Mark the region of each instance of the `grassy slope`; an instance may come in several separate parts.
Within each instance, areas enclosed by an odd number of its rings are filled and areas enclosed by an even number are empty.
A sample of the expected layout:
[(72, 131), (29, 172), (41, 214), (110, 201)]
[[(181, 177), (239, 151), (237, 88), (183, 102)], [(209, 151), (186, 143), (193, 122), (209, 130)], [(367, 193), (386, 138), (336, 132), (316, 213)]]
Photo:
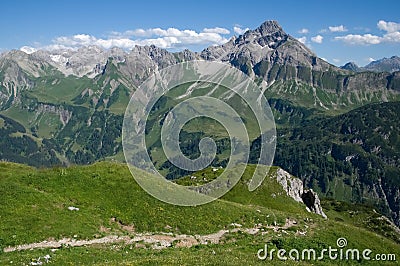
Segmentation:
[[(367, 248), (383, 253), (396, 253), (400, 248), (399, 244), (374, 232), (367, 230), (348, 217), (344, 219), (331, 219), (325, 220), (318, 216), (304, 211), (304, 206), (289, 199), (271, 178), (266, 178), (262, 186), (254, 192), (248, 192), (245, 187), (251, 171), (246, 172), (242, 181), (230, 192), (221, 199), (209, 204), (197, 207), (179, 207), (165, 204), (149, 196), (137, 185), (124, 165), (103, 162), (88, 166), (73, 167), (65, 169), (58, 168), (37, 170), (26, 166), (9, 163), (0, 163), (0, 240), (0, 246), (6, 246), (41, 241), (52, 238), (59, 239), (76, 235), (78, 239), (90, 239), (110, 234), (99, 229), (103, 226), (109, 228), (113, 234), (130, 234), (111, 221), (112, 216), (123, 224), (134, 224), (136, 232), (169, 232), (183, 234), (203, 234), (212, 233), (225, 228), (231, 223), (239, 223), (248, 228), (253, 227), (255, 223), (270, 224), (276, 222), (281, 225), (287, 217), (299, 221), (296, 226), (287, 230), (287, 234), (270, 230), (263, 236), (259, 234), (252, 236), (241, 233), (229, 233), (219, 245), (201, 245), (188, 248), (169, 248), (165, 250), (142, 249), (120, 244), (72, 248), (64, 247), (52, 254), (49, 250), (39, 250), (5, 253), (0, 255), (0, 265), (7, 264), (11, 261), (18, 264), (26, 264), (33, 258), (51, 253), (53, 263), (58, 265), (73, 264), (87, 265), (92, 264), (152, 265), (158, 263), (166, 264), (229, 265), (241, 265), (245, 262), (250, 265), (268, 263), (257, 259), (256, 252), (268, 242), (271, 247), (286, 248), (320, 248), (330, 245), (335, 247), (337, 237), (347, 237), (350, 247), (362, 249)], [(296, 236), (296, 230), (308, 230), (307, 236)], [(68, 211), (67, 206), (79, 207), (80, 211)], [(206, 174), (211, 179), (212, 171), (206, 170), (198, 175)], [(339, 216), (334, 209), (330, 209), (329, 214)], [(273, 192), (277, 193), (278, 197), (270, 198)], [(305, 265), (305, 263), (295, 263), (295, 265)], [(329, 265), (329, 261), (320, 263)]]

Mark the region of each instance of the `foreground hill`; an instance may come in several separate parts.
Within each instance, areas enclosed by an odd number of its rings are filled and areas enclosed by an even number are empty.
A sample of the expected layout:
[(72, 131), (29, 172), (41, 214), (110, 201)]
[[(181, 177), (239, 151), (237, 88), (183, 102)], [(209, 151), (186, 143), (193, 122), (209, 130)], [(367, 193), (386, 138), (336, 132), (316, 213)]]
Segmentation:
[[(396, 254), (400, 247), (400, 236), (388, 221), (368, 207), (346, 205), (340, 202), (330, 201), (323, 203), (328, 219), (306, 211), (305, 205), (290, 198), (276, 180), (279, 168), (273, 168), (262, 185), (254, 192), (247, 192), (247, 182), (253, 167), (249, 167), (244, 177), (235, 188), (221, 199), (209, 204), (197, 207), (179, 207), (163, 203), (149, 196), (135, 183), (126, 166), (119, 164), (102, 162), (93, 165), (39, 170), (26, 166), (9, 163), (1, 163), (0, 191), (2, 203), (0, 207), (0, 244), (5, 253), (0, 254), (0, 265), (13, 263), (18, 265), (48, 261), (52, 264), (97, 265), (115, 264), (122, 265), (186, 264), (203, 265), (208, 264), (235, 265), (267, 263), (257, 258), (257, 251), (268, 244), (269, 248), (299, 249), (312, 248), (318, 250), (329, 246), (336, 247), (336, 238), (345, 237), (348, 242), (348, 247), (362, 249), (369, 248), (375, 253)], [(212, 178), (218, 171), (210, 169), (196, 174), (197, 178)], [(326, 258), (318, 263), (322, 265), (336, 265)], [(288, 264), (275, 258), (274, 264)], [(21, 251), (14, 251), (13, 247), (18, 248), (19, 244)], [(186, 178), (183, 183), (194, 178)], [(26, 247), (22, 245), (36, 243)], [(300, 261), (300, 265), (309, 263)], [(363, 265), (369, 262), (364, 260)]]

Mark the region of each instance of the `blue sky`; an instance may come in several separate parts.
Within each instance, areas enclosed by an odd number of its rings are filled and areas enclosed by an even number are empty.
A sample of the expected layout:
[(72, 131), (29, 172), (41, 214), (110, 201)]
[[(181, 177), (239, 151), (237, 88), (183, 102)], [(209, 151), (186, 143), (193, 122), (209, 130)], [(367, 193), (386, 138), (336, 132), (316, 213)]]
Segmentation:
[(120, 46), (127, 49), (136, 44), (153, 44), (174, 51), (186, 48), (198, 51), (210, 45), (222, 43), (247, 28), (254, 29), (266, 20), (277, 20), (286, 32), (304, 42), (319, 56), (336, 65), (342, 65), (350, 60), (364, 66), (371, 60), (400, 54), (400, 1), (253, 1), (249, 0), (235, 1), (138, 1), (74, 1), (17, 1), (2, 1), (0, 10), (1, 36), (0, 51), (19, 49), (24, 46), (49, 49), (60, 47), (76, 47), (93, 44), (105, 47)]

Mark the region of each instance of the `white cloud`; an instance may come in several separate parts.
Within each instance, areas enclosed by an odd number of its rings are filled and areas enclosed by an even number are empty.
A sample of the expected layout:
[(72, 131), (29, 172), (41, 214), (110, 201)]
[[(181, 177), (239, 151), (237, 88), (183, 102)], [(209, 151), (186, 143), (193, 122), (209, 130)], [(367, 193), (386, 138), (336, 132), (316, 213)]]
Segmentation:
[(381, 30), (387, 32), (381, 36), (369, 34), (360, 35), (358, 34), (347, 34), (349, 35), (335, 37), (335, 40), (340, 40), (346, 43), (354, 45), (373, 45), (388, 42), (400, 43), (400, 23), (388, 22), (381, 20), (377, 23), (377, 27)]
[(124, 38), (120, 39), (95, 39), (92, 43), (88, 44), (84, 44), (80, 46), (83, 46), (94, 45), (107, 49), (109, 49), (113, 47), (119, 47), (125, 49), (131, 49), (137, 44), (136, 41), (130, 39)]
[(373, 59), (375, 58), (370, 57), (366, 59), (369, 63), (377, 60)]
[(119, 47), (125, 49), (131, 49), (136, 45), (154, 45), (163, 48), (171, 48), (188, 46), (193, 45), (218, 45), (228, 42), (228, 39), (222, 36), (230, 33), (229, 30), (218, 27), (213, 28), (205, 28), (200, 33), (193, 30), (187, 29), (182, 30), (174, 28), (163, 29), (159, 28), (142, 29), (138, 29), (121, 32), (111, 32), (107, 38), (98, 38), (92, 35), (84, 34), (79, 34), (71, 36), (63, 36), (53, 39), (53, 44), (43, 47), (46, 49), (53, 50), (63, 48), (70, 48), (74, 49), (84, 46), (95, 45), (107, 49), (114, 47)]
[(400, 32), (398, 31), (396, 32), (390, 32), (384, 35), (383, 39), (385, 40), (383, 41), (392, 42), (400, 42)]
[(298, 31), (298, 33), (302, 34), (306, 34), (310, 31), (308, 29), (304, 28), (302, 28), (302, 29)]
[(340, 59), (334, 58), (331, 60), (335, 63), (339, 63), (342, 61)]
[(377, 27), (381, 30), (385, 31), (389, 33), (397, 32), (400, 31), (400, 23), (391, 22), (387, 22), (383, 20), (381, 20), (377, 23)]
[(28, 54), (30, 54), (36, 52), (37, 49), (29, 46), (24, 46), (20, 48), (20, 50)]
[(331, 32), (344, 32), (348, 30), (342, 25), (338, 25), (340, 26), (330, 26), (328, 27)]
[(154, 36), (171, 37), (178, 37), (188, 35), (195, 33), (195, 31), (191, 30), (181, 30), (174, 28), (163, 29), (159, 28), (142, 29), (138, 28), (140, 29), (130, 30), (121, 33), (119, 32), (111, 32), (110, 38), (121, 38), (142, 37), (150, 37)]
[(230, 31), (227, 29), (219, 27), (214, 27), (216, 28), (205, 28), (204, 27), (203, 32), (208, 33), (226, 34), (230, 34)]
[(304, 44), (306, 44), (307, 40), (307, 37), (303, 36), (304, 37), (297, 38), (298, 41)]
[(93, 36), (85, 34), (79, 34), (69, 37), (64, 36), (58, 37), (53, 40), (53, 43), (60, 45), (69, 46), (83, 46), (94, 45), (94, 43), (98, 40)]
[(382, 39), (383, 38), (375, 35), (368, 34), (360, 35), (349, 34), (349, 35), (335, 37), (335, 40), (339, 40), (343, 41), (348, 44), (355, 45), (364, 45), (377, 44), (381, 43)]
[(250, 29), (248, 28), (244, 28), (244, 29), (238, 26), (234, 26), (234, 28), (233, 28), (235, 33), (240, 35), (244, 33), (248, 30)]
[(323, 36), (319, 35), (317, 35), (313, 37), (311, 39), (312, 43), (313, 42), (321, 44), (323, 41)]

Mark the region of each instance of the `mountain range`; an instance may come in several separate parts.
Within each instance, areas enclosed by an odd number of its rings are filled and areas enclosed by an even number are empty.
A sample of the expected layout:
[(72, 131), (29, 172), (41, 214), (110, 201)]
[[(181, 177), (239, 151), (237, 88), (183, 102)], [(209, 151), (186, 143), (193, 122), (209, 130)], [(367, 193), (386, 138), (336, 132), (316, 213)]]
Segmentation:
[[(275, 163), (296, 174), (310, 187), (325, 196), (352, 202), (371, 204), (400, 226), (400, 181), (396, 176), (399, 166), (399, 132), (397, 124), (391, 125), (390, 118), (381, 116), (388, 110), (398, 118), (396, 103), (400, 98), (400, 72), (393, 67), (383, 69), (385, 59), (369, 68), (385, 72), (362, 71), (354, 66), (339, 68), (321, 59), (306, 46), (285, 32), (276, 21), (266, 21), (256, 29), (248, 31), (222, 45), (209, 47), (200, 52), (185, 50), (173, 53), (154, 46), (136, 46), (130, 51), (114, 48), (106, 50), (93, 46), (85, 47), (75, 50), (41, 50), (30, 54), (17, 50), (0, 54), (0, 134), (0, 159), (32, 165), (37, 167), (76, 164), (89, 164), (103, 159), (122, 161), (121, 131), (124, 112), (130, 97), (137, 87), (156, 70), (181, 62), (193, 60), (210, 60), (228, 63), (244, 72), (254, 80), (269, 100), (278, 128), (278, 146)], [(209, 133), (195, 132), (192, 128), (182, 142), (186, 149), (196, 152), (193, 143)], [(171, 179), (185, 173), (173, 172), (161, 155), (158, 166), (164, 169)], [(220, 150), (227, 150), (226, 135), (217, 135)], [(177, 103), (171, 97), (166, 96), (165, 109)], [(252, 132), (253, 152), (257, 150), (257, 132)], [(221, 155), (215, 166), (223, 166), (227, 159)], [(155, 141), (148, 151), (156, 151), (160, 144)], [(152, 122), (162, 121), (162, 117), (154, 114)], [(385, 102), (393, 102), (395, 107), (386, 105)], [(250, 115), (246, 120), (251, 121)]]
[(346, 63), (345, 65), (340, 68), (344, 69), (359, 72), (365, 71), (382, 72), (388, 72), (392, 73), (393, 72), (400, 71), (400, 57), (396, 56), (391, 56), (393, 57), (376, 60), (375, 60), (371, 62), (367, 65), (363, 67), (358, 66), (353, 62)]

